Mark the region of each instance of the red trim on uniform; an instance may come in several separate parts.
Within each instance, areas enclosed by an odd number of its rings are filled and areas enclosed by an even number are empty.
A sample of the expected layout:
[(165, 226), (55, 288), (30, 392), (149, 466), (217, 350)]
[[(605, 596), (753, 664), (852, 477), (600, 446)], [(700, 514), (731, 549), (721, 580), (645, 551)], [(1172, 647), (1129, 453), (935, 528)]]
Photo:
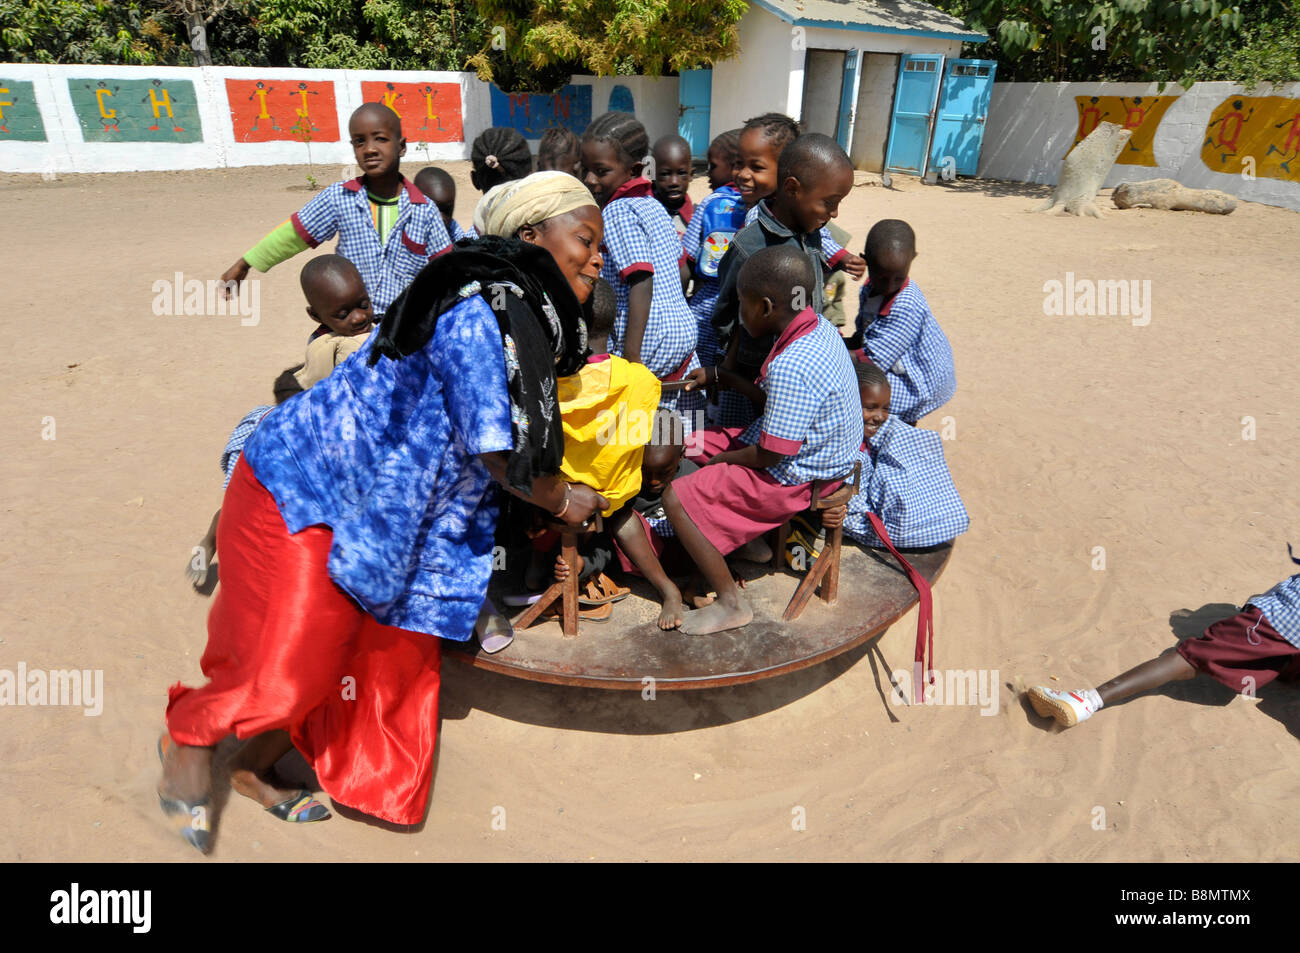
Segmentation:
[(431, 260), (452, 251), (454, 246), (448, 245), (440, 249), (429, 256)]
[(686, 373), (691, 361), (695, 356), (695, 352), (693, 350), (684, 360), (678, 368), (665, 377), (659, 379), (662, 382), (674, 382), (680, 380)]
[(362, 188), (362, 181), (360, 177), (359, 177), (346, 181), (342, 183), (342, 187), (347, 190), (354, 192), (360, 192)]
[(638, 262), (630, 265), (620, 271), (618, 276), (625, 281), (631, 274), (641, 272), (646, 272), (653, 275), (655, 270), (653, 264), (646, 262)]
[(414, 184), (404, 176), (400, 179), (403, 186), (407, 192), (409, 201), (413, 204), (425, 204), (429, 201), (426, 196), (416, 188)]
[(684, 263), (690, 260), (688, 256), (684, 250), (677, 261), (679, 266)]
[(428, 250), (426, 244), (417, 243), (409, 237), (403, 228), (401, 236), (402, 243), (411, 252), (419, 256), (428, 257)]
[(641, 197), (652, 196), (652, 185), (649, 180), (642, 176), (631, 179), (620, 186), (611, 194), (609, 202), (626, 197)]
[(817, 323), (820, 319), (810, 306), (798, 313), (777, 339), (761, 367), (759, 377), (764, 377), (772, 361), (790, 345), (796, 340), (810, 333), (817, 327)]
[(804, 442), (777, 437), (766, 432), (761, 432), (758, 444), (761, 448), (777, 453), (783, 456), (792, 456), (798, 453), (802, 448)]
[(841, 247), (841, 250), (838, 252), (828, 260), (828, 264), (831, 269), (838, 267), (849, 254), (848, 249)]
[(689, 195), (686, 195), (682, 206), (677, 210), (676, 214), (680, 216), (688, 226), (694, 211), (694, 205)]
[[(883, 303), (881, 308), (877, 313), (877, 317), (886, 316), (891, 312), (893, 302), (896, 300), (898, 294), (910, 285), (910, 278), (908, 278), (900, 288), (898, 293)], [(867, 287), (870, 287), (869, 280)]]
[(310, 233), (300, 219), (299, 214), (295, 212), (291, 215), (290, 220), (298, 236), (302, 240), (311, 248), (316, 248), (320, 243)]

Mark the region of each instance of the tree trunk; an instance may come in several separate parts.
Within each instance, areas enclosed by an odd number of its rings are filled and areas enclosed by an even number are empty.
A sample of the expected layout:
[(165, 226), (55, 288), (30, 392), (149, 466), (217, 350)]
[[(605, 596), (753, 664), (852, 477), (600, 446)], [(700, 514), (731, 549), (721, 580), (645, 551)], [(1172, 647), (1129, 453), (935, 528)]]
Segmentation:
[(201, 12), (195, 11), (186, 15), (186, 26), (194, 59), (194, 65), (199, 66), (209, 66), (213, 64), (208, 46), (204, 19)]

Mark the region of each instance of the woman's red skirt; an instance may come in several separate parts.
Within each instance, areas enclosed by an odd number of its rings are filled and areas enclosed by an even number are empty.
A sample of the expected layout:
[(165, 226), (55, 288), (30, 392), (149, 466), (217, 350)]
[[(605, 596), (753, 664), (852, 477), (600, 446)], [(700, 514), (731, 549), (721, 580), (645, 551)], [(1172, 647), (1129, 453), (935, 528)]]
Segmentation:
[(323, 789), (339, 803), (396, 824), (417, 824), (423, 819), (430, 789), (437, 728), (441, 651), (438, 637), (382, 625), (350, 599), (331, 579), (326, 565), (333, 531), (316, 525), (291, 536), (272, 496), (241, 457), (225, 494), (217, 535), (221, 584), (208, 617), (208, 640), (200, 665), (210, 682), (198, 689), (172, 685), (166, 719), (171, 737), (185, 745), (214, 745), (230, 733), (244, 739), (272, 729), (289, 730), (293, 743), (315, 771)]

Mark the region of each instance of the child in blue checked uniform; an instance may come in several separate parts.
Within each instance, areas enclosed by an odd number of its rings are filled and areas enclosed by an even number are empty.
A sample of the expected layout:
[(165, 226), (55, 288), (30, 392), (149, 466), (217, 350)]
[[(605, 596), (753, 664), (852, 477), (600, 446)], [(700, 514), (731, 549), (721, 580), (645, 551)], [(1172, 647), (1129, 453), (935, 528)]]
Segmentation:
[[(683, 259), (682, 244), (664, 208), (651, 194), (651, 183), (641, 175), (650, 144), (643, 125), (628, 113), (610, 112), (593, 121), (582, 137), (583, 179), (603, 211), (605, 260), (601, 275), (615, 289), (618, 315), (610, 343), (612, 353), (646, 366), (662, 382), (678, 381), (698, 366), (695, 321), (682, 290), (679, 267)], [(659, 407), (680, 413), (688, 434), (700, 424), (695, 420), (704, 403), (702, 393), (668, 390), (663, 393)]]
[(905, 423), (913, 424), (951, 399), (955, 392), (955, 371), (951, 347), (919, 288), (909, 278), (910, 267), (917, 254), (913, 229), (901, 220), (881, 220), (871, 228), (865, 245), (869, 281), (861, 290), (855, 335), (850, 340), (850, 348), (861, 348), (872, 361), (884, 369), (891, 385), (891, 411)]
[(245, 279), (250, 269), (265, 271), (306, 249), (314, 248), (338, 234), (337, 253), (356, 264), (371, 295), (375, 314), (379, 318), (430, 259), (450, 248), (450, 236), (437, 210), (417, 188), (400, 174), (399, 163), (406, 147), (397, 113), (381, 103), (368, 103), (355, 110), (348, 123), (355, 159), (363, 171), (362, 177), (329, 186), (290, 219), (271, 232), (222, 275), (222, 281), (236, 283)]
[(736, 584), (723, 556), (808, 508), (814, 480), (826, 481), (826, 492), (834, 492), (853, 469), (862, 444), (862, 417), (852, 361), (837, 330), (807, 306), (796, 312), (795, 303), (810, 301), (820, 279), (807, 255), (798, 247), (786, 244), (760, 249), (742, 265), (738, 279), (741, 298), (740, 322), (749, 335), (773, 335), (776, 342), (759, 372), (759, 385), (724, 370), (719, 376), (710, 369), (693, 372), (687, 387), (720, 384), (743, 389), (762, 414), (749, 428), (711, 428), (702, 433), (688, 454), (704, 465), (698, 472), (677, 479), (664, 491), (664, 508), (680, 541), (718, 596), (707, 608), (682, 613), (681, 592), (667, 587), (662, 613), (680, 616), (683, 633), (703, 635), (743, 626), (753, 619), (752, 609)]
[(877, 515), (895, 547), (922, 548), (949, 542), (969, 528), (969, 519), (946, 465), (939, 434), (911, 427), (890, 413), (890, 387), (884, 371), (858, 354), (854, 362), (863, 416), (864, 438), (861, 485), (848, 505), (842, 528), (850, 537), (870, 547), (884, 547), (867, 514)]
[[(1210, 625), (1200, 637), (1182, 640), (1173, 650), (1152, 659), (1093, 689), (1059, 690), (1040, 685), (1026, 693), (1037, 714), (1055, 719), (1060, 726), (1071, 727), (1092, 716), (1102, 707), (1160, 687), (1170, 682), (1188, 680), (1203, 673), (1234, 691), (1254, 698), (1258, 689), (1277, 679), (1292, 682), (1300, 678), (1300, 573), (1277, 584), (1265, 594), (1251, 597), (1240, 613)], [(1293, 563), (1300, 564), (1289, 547)]]
[(683, 248), (692, 272), (694, 290), (687, 303), (696, 319), (697, 337), (696, 353), (702, 367), (712, 366), (721, 362), (716, 333), (711, 322), (720, 284), (718, 276), (719, 266), (733, 237), (744, 225), (744, 204), (732, 178), (739, 132), (732, 130), (715, 137), (708, 150), (709, 182), (713, 191), (696, 206), (683, 238)]

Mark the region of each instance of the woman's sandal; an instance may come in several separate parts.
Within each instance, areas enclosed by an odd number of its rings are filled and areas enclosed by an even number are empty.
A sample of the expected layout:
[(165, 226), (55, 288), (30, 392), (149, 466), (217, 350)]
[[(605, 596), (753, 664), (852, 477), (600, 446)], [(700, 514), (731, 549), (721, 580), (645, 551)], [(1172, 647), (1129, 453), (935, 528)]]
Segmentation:
[(597, 574), (590, 579), (580, 591), (579, 598), (580, 605), (587, 606), (598, 606), (617, 602), (627, 597), (631, 591), (629, 587), (620, 586), (603, 572)]
[(332, 815), (328, 808), (315, 799), (311, 791), (305, 788), (300, 790), (288, 799), (265, 809), (281, 820), (293, 823), (310, 823), (329, 819)]
[[(606, 604), (590, 607), (579, 606), (577, 619), (581, 622), (589, 622), (600, 623), (607, 622), (613, 614), (612, 604)], [(545, 621), (558, 620), (562, 618), (562, 602), (558, 597), (554, 603), (538, 617), (538, 621)]]
[[(188, 843), (206, 855), (210, 852), (212, 844), (212, 834), (210, 818), (211, 795), (196, 801), (188, 801), (181, 799), (168, 797), (158, 792), (160, 806), (169, 825)], [(163, 740), (171, 736), (165, 734), (158, 739), (157, 751), (160, 762), (165, 763), (165, 754)]]

